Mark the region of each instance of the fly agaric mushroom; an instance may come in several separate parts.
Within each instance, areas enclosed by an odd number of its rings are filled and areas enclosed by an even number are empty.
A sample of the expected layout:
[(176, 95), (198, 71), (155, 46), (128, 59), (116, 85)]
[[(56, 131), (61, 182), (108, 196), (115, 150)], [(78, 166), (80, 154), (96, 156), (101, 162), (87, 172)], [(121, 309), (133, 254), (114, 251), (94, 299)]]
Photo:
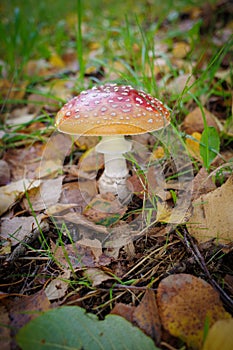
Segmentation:
[(157, 99), (141, 90), (137, 90), (128, 85), (106, 84), (82, 92), (66, 103), (57, 114), (55, 123), (58, 130), (67, 134), (93, 136), (102, 136), (102, 139), (96, 147), (96, 151), (104, 154), (105, 166), (105, 170), (99, 180), (99, 189), (100, 193), (112, 192), (122, 201), (126, 201), (131, 196), (126, 181), (129, 175), (126, 161), (124, 154), (131, 150), (131, 142), (125, 139), (123, 135), (132, 135), (155, 131), (168, 125), (170, 120), (169, 118), (170, 114), (167, 108)]

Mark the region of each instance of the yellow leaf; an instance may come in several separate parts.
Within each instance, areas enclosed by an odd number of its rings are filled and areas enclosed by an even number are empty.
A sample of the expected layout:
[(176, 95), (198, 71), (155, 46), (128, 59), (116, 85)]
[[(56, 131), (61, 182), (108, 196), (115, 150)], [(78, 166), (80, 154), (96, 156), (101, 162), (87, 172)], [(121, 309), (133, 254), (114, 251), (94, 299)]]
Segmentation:
[(184, 58), (187, 54), (189, 52), (190, 48), (189, 44), (185, 42), (178, 42), (174, 44), (173, 49), (173, 56), (177, 58)]
[(203, 350), (232, 350), (233, 348), (233, 339), (232, 335), (233, 329), (233, 320), (232, 318), (230, 319), (217, 321), (211, 328), (208, 333), (207, 337), (204, 344)]
[(200, 145), (201, 133), (197, 132), (193, 132), (190, 139), (190, 137), (187, 137), (186, 140), (186, 145), (189, 152), (195, 159), (201, 160), (200, 151)]
[(52, 53), (52, 55), (50, 57), (49, 61), (52, 66), (58, 68), (64, 68), (65, 66), (65, 64), (61, 57), (56, 53)]
[(211, 327), (217, 320), (224, 319), (228, 319), (232, 316), (225, 311), (217, 291), (209, 284), (202, 279), (188, 274), (181, 274), (170, 275), (161, 281), (158, 287), (157, 298), (159, 312), (163, 327), (172, 335), (179, 338), (185, 342), (189, 349), (199, 350), (202, 346), (204, 335), (204, 330), (206, 326)]

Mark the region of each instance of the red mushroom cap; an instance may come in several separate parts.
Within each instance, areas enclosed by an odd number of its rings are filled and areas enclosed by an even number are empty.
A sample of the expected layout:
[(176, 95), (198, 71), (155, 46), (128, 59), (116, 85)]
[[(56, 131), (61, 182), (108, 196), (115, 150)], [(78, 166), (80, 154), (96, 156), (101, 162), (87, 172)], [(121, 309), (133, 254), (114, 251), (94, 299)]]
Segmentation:
[(101, 136), (110, 135), (129, 135), (155, 131), (168, 125), (170, 121), (170, 115), (169, 111), (162, 103), (162, 102), (141, 90), (139, 91), (128, 85), (106, 84), (82, 92), (77, 96), (73, 98), (65, 104), (57, 114), (55, 123), (58, 129), (62, 132), (70, 134)]

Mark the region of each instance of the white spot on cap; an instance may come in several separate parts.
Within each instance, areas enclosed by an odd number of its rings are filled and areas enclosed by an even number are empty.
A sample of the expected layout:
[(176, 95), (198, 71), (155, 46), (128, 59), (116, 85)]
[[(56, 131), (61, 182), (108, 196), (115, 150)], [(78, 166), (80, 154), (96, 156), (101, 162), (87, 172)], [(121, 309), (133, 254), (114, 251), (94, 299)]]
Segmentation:
[(69, 112), (68, 110), (65, 114), (65, 116), (70, 116), (71, 114), (70, 110)]
[(148, 119), (148, 123), (152, 123), (153, 121), (153, 119)]

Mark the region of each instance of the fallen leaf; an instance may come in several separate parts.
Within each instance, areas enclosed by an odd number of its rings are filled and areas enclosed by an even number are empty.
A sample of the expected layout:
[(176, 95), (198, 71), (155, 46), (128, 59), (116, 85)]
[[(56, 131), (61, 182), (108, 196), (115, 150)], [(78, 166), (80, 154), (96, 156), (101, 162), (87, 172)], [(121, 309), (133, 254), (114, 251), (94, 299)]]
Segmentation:
[(36, 344), (36, 350), (49, 349), (75, 349), (79, 350), (84, 349), (92, 349), (98, 350), (103, 349), (112, 350), (133, 349), (138, 350), (143, 349), (158, 350), (151, 339), (140, 331), (139, 328), (134, 326), (123, 318), (116, 315), (109, 315), (102, 321), (98, 320), (97, 316), (86, 312), (86, 310), (75, 306), (66, 306), (51, 310), (45, 313), (33, 320), (21, 329), (18, 333), (16, 339), (20, 347), (25, 350), (34, 349)]
[(62, 58), (55, 52), (53, 52), (50, 57), (49, 60), (49, 62), (53, 67), (58, 68), (64, 68), (65, 66), (65, 64)]
[(216, 186), (209, 175), (207, 171), (204, 167), (202, 167), (194, 178), (192, 182), (193, 187), (192, 194), (192, 200), (197, 199), (200, 195), (205, 194), (212, 191), (216, 189)]
[(23, 202), (24, 206), (29, 212), (33, 209), (36, 213), (36, 211), (40, 211), (48, 208), (56, 204), (58, 201), (61, 194), (62, 186), (63, 176), (57, 177), (59, 178), (46, 180), (41, 180), (41, 183), (39, 187), (28, 191), (29, 202), (28, 198), (24, 198)]
[(89, 268), (84, 271), (84, 274), (90, 281), (91, 279), (92, 287), (94, 287), (98, 286), (105, 281), (113, 279), (113, 277), (112, 277), (105, 272), (99, 268)]
[(220, 123), (214, 115), (204, 107), (201, 109), (197, 106), (193, 111), (188, 114), (185, 118), (182, 125), (182, 129), (188, 134), (192, 134), (195, 132), (202, 133), (204, 129), (204, 125), (202, 111), (202, 109), (206, 118), (207, 124), (207, 125), (215, 127), (217, 131), (221, 131), (222, 127)]
[(158, 286), (157, 298), (159, 313), (163, 327), (172, 335), (181, 339), (187, 344), (189, 348), (198, 350), (202, 347), (204, 335), (204, 329), (207, 324), (210, 328), (218, 319), (228, 319), (232, 316), (226, 312), (223, 306), (218, 293), (206, 282), (200, 278), (187, 274), (174, 274), (163, 279)]
[(192, 75), (188, 74), (182, 74), (184, 75), (180, 75), (167, 84), (166, 88), (168, 92), (169, 92), (173, 95), (181, 95), (185, 89), (186, 90), (191, 91), (193, 94), (195, 91), (195, 86), (192, 85), (195, 83), (195, 79)]
[(232, 335), (233, 329), (233, 319), (231, 318), (232, 319), (221, 320), (217, 321), (210, 329), (208, 333), (202, 350), (232, 350), (233, 348), (233, 339)]
[(1, 223), (1, 229), (0, 234), (1, 238), (4, 238), (10, 240), (12, 245), (13, 246), (21, 242), (25, 237), (25, 236), (30, 235), (33, 230), (40, 225), (42, 218), (43, 217), (39, 216), (35, 219), (32, 215), (28, 217), (13, 217), (12, 219), (6, 218), (8, 219), (3, 219)]
[(38, 178), (51, 177), (49, 178), (56, 176), (57, 173), (61, 173), (62, 171), (63, 164), (65, 157), (69, 155), (72, 145), (72, 138), (68, 135), (60, 133), (53, 133), (46, 144), (44, 148), (41, 156), (41, 160), (37, 168), (36, 173)]
[(113, 194), (109, 193), (108, 194), (102, 195), (98, 195), (94, 198), (91, 201), (88, 205), (83, 211), (83, 215), (84, 215), (90, 220), (98, 224), (100, 224), (106, 226), (110, 226), (116, 223), (125, 213), (127, 209), (127, 207), (122, 205), (119, 201)]
[(19, 147), (12, 149), (7, 150), (4, 156), (4, 160), (9, 164), (11, 173), (11, 181), (20, 180), (23, 178), (32, 179), (39, 179), (36, 173), (36, 169), (38, 166), (44, 149), (44, 145), (38, 142), (34, 144), (29, 147), (25, 147), (23, 148)]
[(209, 193), (202, 195), (198, 198), (193, 201), (193, 212), (187, 224), (188, 229), (191, 235), (196, 238), (200, 242), (205, 242), (211, 239), (215, 239), (217, 243), (223, 244), (227, 244), (233, 242), (233, 233), (232, 229), (233, 225), (233, 204), (232, 200), (233, 192), (233, 176), (231, 176), (222, 186)]
[(51, 305), (48, 299), (43, 290), (41, 291), (29, 296), (23, 298), (17, 299), (9, 303), (8, 307), (10, 310), (9, 314), (11, 321), (11, 329), (14, 335), (22, 327), (31, 320), (35, 319), (41, 312), (49, 310)]
[(0, 186), (7, 185), (10, 181), (10, 176), (11, 178), (9, 164), (4, 160), (1, 159), (0, 162)]
[(97, 193), (97, 187), (95, 181), (85, 180), (84, 181), (72, 182), (67, 183), (62, 186), (62, 192), (59, 201), (61, 203), (67, 204), (71, 203), (75, 203), (78, 211), (81, 213), (87, 205)]
[(68, 269), (74, 269), (86, 267), (95, 267), (96, 263), (94, 255), (90, 247), (85, 247), (80, 245), (76, 242), (72, 244), (67, 244), (63, 246), (58, 246), (52, 242), (51, 243), (51, 250), (54, 256), (55, 261), (56, 261), (60, 268), (61, 268), (66, 271)]
[(172, 53), (175, 58), (183, 58), (187, 55), (190, 50), (190, 45), (188, 43), (180, 41), (181, 42), (175, 42), (173, 46)]
[(110, 314), (114, 314), (123, 317), (128, 321), (132, 323), (133, 323), (133, 315), (136, 308), (135, 306), (125, 304), (121, 303), (117, 303), (111, 311)]
[(91, 250), (95, 258), (95, 261), (98, 262), (103, 252), (102, 251), (102, 246), (101, 242), (97, 239), (92, 239), (84, 238), (82, 239), (77, 241), (77, 244), (84, 247), (89, 247)]
[(186, 143), (187, 149), (191, 156), (192, 156), (196, 159), (200, 161), (202, 160), (200, 153), (200, 146), (201, 134), (198, 132), (193, 132), (191, 136), (187, 135), (186, 138)]
[(140, 303), (136, 308), (134, 311), (133, 315), (133, 319), (136, 325), (155, 341), (156, 345), (160, 343), (161, 335), (161, 324), (158, 309), (154, 292), (151, 289), (147, 289), (145, 293), (143, 298)]
[(10, 208), (17, 200), (20, 196), (21, 196), (27, 191), (34, 188), (38, 188), (40, 184), (40, 180), (33, 181), (28, 179), (24, 179), (14, 182), (12, 182), (8, 185), (0, 187), (0, 199), (1, 197), (0, 206), (0, 215), (2, 214)]
[(45, 294), (50, 301), (53, 300), (59, 299), (65, 296), (66, 293), (68, 289), (70, 281), (69, 280), (71, 275), (71, 271), (70, 270), (66, 270), (56, 278), (54, 279), (48, 284), (47, 285), (44, 290)]
[(70, 222), (77, 225), (78, 230), (79, 229), (82, 227), (84, 228), (84, 232), (86, 230), (94, 231), (92, 232), (100, 233), (106, 235), (109, 233), (108, 229), (104, 226), (100, 225), (96, 225), (96, 224), (90, 221), (82, 215), (76, 212), (69, 212), (69, 213), (62, 215), (56, 215), (55, 217), (58, 222), (66, 222), (64, 221)]
[(2, 305), (0, 305), (0, 332), (1, 346), (1, 350), (7, 350), (11, 349), (11, 335), (10, 324), (10, 320), (6, 307), (5, 307)]

